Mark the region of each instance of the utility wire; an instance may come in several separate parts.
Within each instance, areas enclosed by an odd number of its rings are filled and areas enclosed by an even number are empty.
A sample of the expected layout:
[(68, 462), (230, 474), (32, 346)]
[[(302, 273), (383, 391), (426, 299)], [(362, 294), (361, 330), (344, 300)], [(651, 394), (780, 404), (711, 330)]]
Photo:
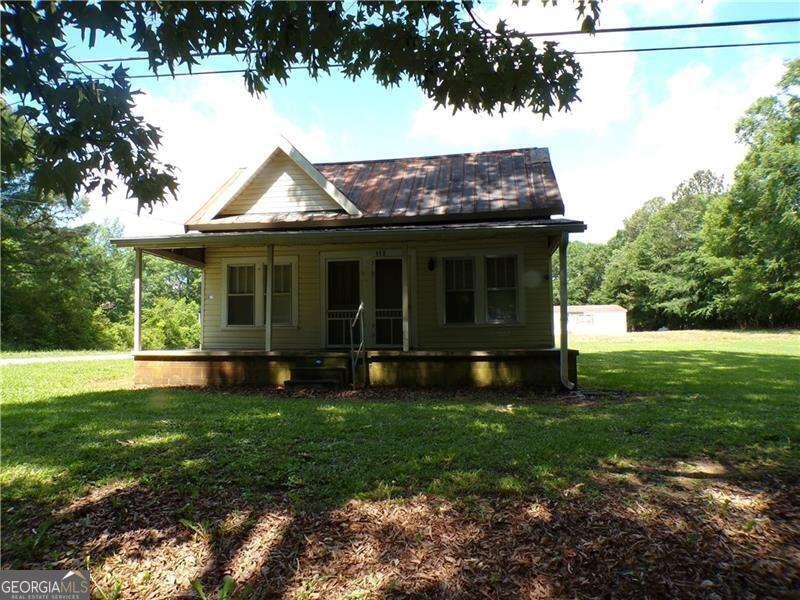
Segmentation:
[[(142, 61), (149, 60), (149, 56), (133, 56), (129, 57), (125, 57), (100, 59), (91, 59), (76, 61), (76, 64), (107, 63), (129, 62), (136, 61)], [(241, 55), (247, 53), (243, 51), (225, 52), (223, 51), (214, 51), (205, 53), (197, 52), (191, 52), (189, 56), (203, 58), (215, 56), (228, 56)]]
[(688, 23), (669, 25), (657, 25), (610, 28), (598, 28), (591, 32), (586, 32), (578, 30), (538, 33), (521, 33), (520, 35), (524, 37), (567, 36), (566, 35), (614, 33), (690, 29), (742, 26), (765, 24), (772, 24), (800, 22), (800, 18), (776, 18), (774, 19), (764, 19), (710, 22), (700, 23)]
[[(783, 41), (742, 43), (679, 46), (669, 46), (587, 51), (574, 51), (574, 55), (592, 55), (646, 52), (706, 49), (764, 46), (791, 45), (800, 44), (800, 40), (787, 40)], [(127, 79), (134, 79), (195, 76), (199, 75), (245, 73), (254, 69), (226, 69), (224, 70), (217, 70), (171, 73), (142, 74), (128, 75)], [(296, 65), (288, 68), (295, 69), (308, 68), (302, 65)], [(345, 65), (331, 64), (328, 68), (340, 68)], [(102, 78), (113, 79), (108, 75), (103, 75)]]
[[(688, 23), (668, 25), (658, 25), (595, 29), (592, 33), (579, 30), (533, 33), (521, 33), (520, 36), (532, 38), (539, 37), (611, 33), (653, 31), (722, 27), (744, 26), (766, 24), (775, 24), (800, 22), (800, 17), (782, 18), (694, 23)], [(112, 63), (149, 60), (149, 56), (132, 56), (126, 57), (99, 59), (91, 59), (72, 61), (76, 64)], [(217, 51), (203, 53), (199, 52), (190, 53), (191, 57), (228, 56), (247, 54), (245, 50), (229, 52)], [(301, 67), (289, 67), (293, 68), (303, 68)]]
[(727, 48), (740, 47), (765, 46), (800, 44), (800, 40), (790, 40), (786, 41), (763, 42), (743, 43), (719, 44), (682, 46), (647, 47), (643, 48), (622, 49), (583, 51), (576, 51), (572, 54), (579, 55), (589, 55), (612, 54), (636, 52), (649, 52), (678, 50)]
[[(148, 74), (127, 75), (128, 79), (156, 78), (167, 77), (178, 77), (199, 75), (220, 74), (243, 73), (253, 69), (229, 69), (225, 70), (198, 71), (192, 72), (170, 73)], [(306, 68), (302, 66), (294, 66), (293, 69)], [(112, 76), (103, 76), (108, 79), (112, 79)], [(338, 67), (342, 65), (330, 65), (333, 67)]]

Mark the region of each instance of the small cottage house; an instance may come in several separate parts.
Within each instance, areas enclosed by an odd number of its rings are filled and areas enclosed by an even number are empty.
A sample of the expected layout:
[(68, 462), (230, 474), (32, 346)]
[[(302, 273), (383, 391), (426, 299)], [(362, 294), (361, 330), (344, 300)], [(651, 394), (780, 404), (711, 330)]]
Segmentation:
[[(183, 235), (115, 239), (116, 244), (136, 249), (134, 348), (135, 382), (140, 385), (201, 385), (318, 383), (435, 386), (540, 384), (574, 386), (577, 352), (567, 350), (566, 327), (562, 327), (559, 348), (554, 339), (551, 255), (558, 249), (565, 260), (568, 233), (585, 231), (583, 222), (562, 218), (564, 207), (547, 149), (535, 148), (423, 157), (313, 164), (285, 139), (280, 139), (259, 164), (236, 171), (186, 223)], [(182, 351), (142, 350), (141, 343), (142, 252), (194, 266), (202, 271), (201, 348)], [(566, 260), (560, 261), (562, 293), (566, 282)]]

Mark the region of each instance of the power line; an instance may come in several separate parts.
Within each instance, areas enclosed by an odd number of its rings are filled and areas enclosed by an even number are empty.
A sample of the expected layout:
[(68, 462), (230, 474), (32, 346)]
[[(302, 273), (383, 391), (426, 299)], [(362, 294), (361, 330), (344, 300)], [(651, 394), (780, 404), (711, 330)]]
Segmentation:
[[(73, 61), (77, 64), (110, 63), (140, 61), (150, 60), (148, 56), (132, 56), (130, 57), (125, 57), (101, 59), (86, 59), (88, 60)], [(215, 56), (232, 56), (245, 54), (245, 51), (224, 52), (219, 51), (206, 52), (208, 53), (191, 52), (189, 56), (203, 58)]]
[(661, 51), (684, 50), (725, 48), (742, 47), (783, 45), (800, 44), (800, 40), (789, 40), (787, 41), (764, 42), (742, 43), (718, 44), (683, 46), (647, 47), (643, 48), (621, 49), (586, 51), (577, 51), (572, 53), (576, 55), (589, 55), (612, 54), (636, 52), (650, 52)]
[[(199, 75), (218, 74), (245, 73), (249, 69), (228, 69), (224, 70), (197, 71), (193, 72), (172, 73), (146, 74), (128, 75), (127, 79), (157, 78), (164, 77), (178, 77)], [(112, 76), (103, 76), (111, 80)], [(292, 67), (293, 68), (305, 68), (300, 66)], [(341, 65), (331, 65), (337, 67)]]
[(653, 31), (707, 28), (726, 27), (766, 24), (772, 24), (800, 22), (800, 18), (776, 18), (774, 19), (764, 19), (710, 22), (700, 23), (688, 23), (668, 25), (657, 25), (610, 28), (602, 28), (596, 29), (592, 32), (586, 32), (578, 30), (574, 30), (542, 33), (523, 33), (520, 35), (527, 37), (562, 36), (584, 34), (588, 33), (592, 34)]
[[(783, 41), (739, 43), (680, 46), (669, 46), (621, 49), (586, 51), (574, 51), (574, 55), (592, 55), (665, 51), (707, 49), (765, 46), (790, 45), (800, 44), (800, 40), (785, 40)], [(128, 79), (136, 79), (170, 77), (182, 77), (203, 75), (245, 73), (254, 69), (227, 69), (223, 70), (216, 70), (175, 73), (140, 74), (128, 75)], [(301, 65), (288, 67), (294, 69), (308, 68)], [(332, 64), (329, 68), (340, 68), (344, 65)], [(108, 75), (103, 75), (104, 79), (113, 79)]]
[[(576, 35), (583, 34), (593, 34), (671, 30), (726, 27), (800, 22), (800, 17), (761, 19), (748, 20), (674, 24), (594, 29), (593, 33), (577, 30), (531, 33), (520, 33), (522, 37), (534, 38), (539, 37)], [(149, 56), (130, 56), (126, 57), (99, 59), (91, 59), (72, 61), (76, 64), (111, 63), (139, 61), (149, 60)], [(192, 52), (189, 56), (202, 58), (216, 56), (231, 56), (247, 54), (247, 51), (240, 50), (231, 52), (215, 51), (203, 53), (199, 52)], [(303, 68), (301, 67), (288, 67), (292, 68)]]

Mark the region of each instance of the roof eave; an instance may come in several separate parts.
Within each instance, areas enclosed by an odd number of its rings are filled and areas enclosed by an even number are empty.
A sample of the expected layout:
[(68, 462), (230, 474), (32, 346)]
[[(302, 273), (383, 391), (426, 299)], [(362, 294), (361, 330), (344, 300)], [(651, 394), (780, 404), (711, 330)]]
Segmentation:
[(192, 225), (189, 229), (200, 232), (242, 231), (307, 230), (327, 228), (357, 228), (381, 225), (392, 225), (439, 224), (495, 221), (499, 223), (516, 219), (549, 219), (554, 216), (563, 213), (563, 209), (552, 208), (547, 210), (533, 210), (529, 209), (462, 213), (451, 213), (397, 216), (369, 216), (326, 219), (312, 219), (305, 221), (295, 221), (279, 220), (271, 222), (215, 222)]
[(587, 226), (582, 222), (566, 219), (544, 219), (520, 224), (519, 222), (465, 223), (458, 226), (437, 224), (419, 225), (415, 227), (355, 228), (274, 230), (268, 231), (205, 232), (152, 237), (126, 238), (117, 238), (110, 241), (118, 247), (157, 248), (183, 248), (234, 245), (247, 245), (271, 242), (288, 244), (305, 243), (310, 240), (327, 240), (335, 242), (351, 236), (359, 240), (372, 236), (378, 238), (407, 241), (411, 238), (429, 237), (438, 238), (443, 235), (465, 237), (506, 235), (510, 232), (521, 232), (546, 235), (563, 232), (578, 233), (585, 231)]

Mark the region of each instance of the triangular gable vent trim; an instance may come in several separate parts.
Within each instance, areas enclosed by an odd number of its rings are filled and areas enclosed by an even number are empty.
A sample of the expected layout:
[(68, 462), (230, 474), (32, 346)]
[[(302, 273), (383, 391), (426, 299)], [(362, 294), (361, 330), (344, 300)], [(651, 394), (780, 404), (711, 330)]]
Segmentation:
[(187, 226), (207, 224), (213, 221), (252, 181), (261, 170), (265, 168), (279, 150), (281, 151), (324, 191), (335, 203), (351, 216), (362, 216), (362, 212), (332, 183), (287, 140), (281, 136), (275, 143), (265, 159), (261, 163), (243, 171), (235, 180), (235, 184), (211, 200), (187, 222)]

